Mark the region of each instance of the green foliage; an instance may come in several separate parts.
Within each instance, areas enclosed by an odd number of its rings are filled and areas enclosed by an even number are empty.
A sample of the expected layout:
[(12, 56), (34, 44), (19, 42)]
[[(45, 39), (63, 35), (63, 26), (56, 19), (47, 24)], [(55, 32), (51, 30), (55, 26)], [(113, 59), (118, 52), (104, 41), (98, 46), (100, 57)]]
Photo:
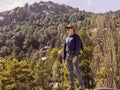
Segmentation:
[(83, 77), (86, 88), (91, 88), (95, 87), (95, 83), (93, 77), (91, 67), (91, 63), (93, 56), (93, 50), (91, 37), (90, 37), (88, 32), (86, 31), (81, 30), (80, 29), (79, 34), (83, 43), (83, 47), (84, 49), (80, 56), (79, 55), (80, 67)]
[[(53, 87), (50, 86), (50, 83), (55, 82), (59, 82), (59, 88), (64, 89), (69, 85), (68, 71), (66, 65), (64, 65), (60, 64), (61, 57), (62, 53), (62, 50), (59, 51), (59, 55), (58, 53), (58, 49), (54, 48), (49, 50), (48, 50), (46, 54), (47, 60), (43, 61), (42, 61), (39, 56), (40, 53), (38, 52), (33, 53), (31, 56), (31, 61), (28, 62), (27, 60), (18, 62), (20, 61), (13, 59), (11, 59), (6, 62), (6, 71), (2, 71), (1, 76), (5, 78), (1, 78), (6, 82), (10, 81), (10, 84), (6, 85), (3, 83), (2, 82), (1, 87), (3, 84), (3, 88), (15, 88), (17, 87), (21, 88), (23, 87), (29, 89), (29, 85), (31, 85), (31, 88), (36, 89), (49, 89), (49, 90)], [(84, 79), (90, 80), (85, 82), (87, 87), (89, 87), (90, 89), (91, 86), (87, 86), (90, 83), (86, 83), (87, 82), (92, 81), (90, 66), (90, 62), (92, 55), (92, 49), (89, 45), (88, 43), (90, 43), (89, 39), (86, 38), (85, 41), (83, 38), (83, 42), (89, 42), (84, 45), (84, 52), (80, 57), (80, 61), (81, 70), (83, 74)], [(83, 34), (82, 38), (85, 37), (84, 35), (87, 37), (90, 37), (86, 35), (88, 34), (83, 33), (85, 34)], [(9, 79), (10, 77), (14, 79), (11, 80)], [(18, 82), (19, 82), (19, 86), (18, 86)], [(30, 49), (29, 51), (31, 51)], [(28, 54), (30, 54), (29, 52)], [(24, 84), (23, 82), (24, 80)], [(11, 87), (10, 86), (11, 84)]]
[[(56, 48), (52, 48), (47, 51), (45, 55), (45, 57), (48, 59), (44, 60), (41, 60), (43, 59), (39, 56), (40, 52), (34, 50), (31, 55), (30, 52), (31, 52), (33, 48), (31, 45), (31, 48), (27, 54), (30, 55), (30, 60), (21, 60), (19, 61), (15, 59), (8, 57), (7, 58), (6, 56), (7, 60), (3, 60), (2, 58), (1, 62), (5, 61), (4, 62), (4, 64), (5, 68), (1, 68), (2, 72), (0, 73), (1, 89), (5, 88), (6, 89), (10, 89), (10, 90), (18, 88), (19, 90), (22, 88), (29, 90), (33, 89), (34, 90), (38, 89), (45, 90), (52, 90), (53, 87), (51, 86), (52, 82), (54, 86), (55, 81), (56, 82), (60, 83), (58, 85), (59, 89), (61, 89), (62, 90), (67, 88), (69, 84), (69, 78), (68, 73), (67, 66), (60, 63), (62, 54), (63, 51)], [(92, 83), (93, 81), (91, 74), (90, 61), (92, 57), (92, 48), (87, 44), (91, 42), (89, 38), (89, 36), (87, 36), (88, 35), (84, 33), (81, 37), (83, 41), (84, 45), (84, 51), (82, 55), (81, 53), (80, 59), (80, 63), (82, 74), (83, 74), (83, 78), (85, 82), (86, 87), (90, 88), (93, 86), (89, 84), (90, 80)], [(83, 39), (84, 35), (86, 35), (87, 38)], [(16, 52), (20, 51), (18, 50), (20, 49), (16, 49)], [(76, 82), (75, 83), (78, 85), (78, 83)], [(1, 66), (3, 66), (2, 63)], [(76, 76), (75, 79), (76, 80)], [(88, 43), (85, 43), (86, 42)]]
[[(61, 48), (63, 41), (66, 35), (65, 26), (67, 24), (70, 22), (77, 26), (77, 22), (80, 21), (84, 25), (85, 21), (84, 23), (85, 18), (88, 18), (90, 14), (88, 12), (88, 14), (84, 12), (75, 11), (70, 13), (64, 14), (62, 15), (64, 16), (58, 15), (49, 15), (41, 16), (41, 18), (38, 17), (33, 15), (34, 16), (30, 17), (35, 19), (29, 19), (28, 17), (28, 21), (26, 21), (23, 23), (17, 24), (19, 23), (9, 25), (7, 26), (2, 27), (0, 31), (0, 56), (3, 57), (8, 56), (8, 55), (12, 56), (17, 59), (20, 60), (24, 58), (31, 58), (31, 53), (32, 55), (34, 51), (38, 50), (38, 51), (42, 48), (46, 46), (50, 46), (52, 48), (56, 47), (57, 48)], [(79, 25), (81, 29), (84, 26), (80, 25)], [(90, 21), (87, 19), (86, 19), (87, 20), (86, 22)]]
[(28, 65), (26, 61), (17, 62), (19, 61), (15, 59), (11, 59), (13, 60), (7, 60), (4, 64), (5, 66), (4, 71), (3, 69), (0, 73), (0, 78), (1, 76), (0, 80), (2, 88), (1, 86), (0, 88), (4, 90), (5, 88), (5, 90), (9, 90), (18, 89), (18, 90), (22, 89), (22, 84), (24, 84), (24, 88), (28, 89), (26, 88), (30, 89), (32, 87), (28, 87), (31, 86), (33, 84), (33, 80), (34, 80), (33, 76), (31, 72), (32, 72), (32, 70), (29, 65)]
[(57, 53), (58, 55), (58, 50), (55, 48), (53, 48), (50, 52), (49, 59), (51, 60), (52, 59), (56, 59)]

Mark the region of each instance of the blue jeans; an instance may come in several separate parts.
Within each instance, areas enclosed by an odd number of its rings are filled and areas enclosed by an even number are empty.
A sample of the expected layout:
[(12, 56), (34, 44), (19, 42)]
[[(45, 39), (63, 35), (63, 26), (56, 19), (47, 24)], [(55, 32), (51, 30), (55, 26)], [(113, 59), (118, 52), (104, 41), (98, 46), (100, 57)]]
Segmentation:
[(78, 64), (78, 58), (77, 61), (73, 64), (72, 60), (74, 56), (74, 54), (67, 54), (66, 61), (67, 61), (67, 65), (69, 73), (70, 79), (70, 84), (73, 85), (74, 85), (74, 68), (76, 70), (76, 74), (78, 79), (79, 85), (83, 85), (83, 82), (81, 73), (80, 68)]

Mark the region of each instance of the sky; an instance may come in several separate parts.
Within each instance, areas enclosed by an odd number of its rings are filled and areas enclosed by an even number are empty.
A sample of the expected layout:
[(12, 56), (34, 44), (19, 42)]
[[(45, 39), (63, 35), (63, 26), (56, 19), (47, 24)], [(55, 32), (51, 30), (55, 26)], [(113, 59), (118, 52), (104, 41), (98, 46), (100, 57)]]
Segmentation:
[(25, 3), (28, 3), (30, 5), (34, 3), (34, 2), (47, 1), (52, 1), (59, 4), (63, 4), (71, 6), (75, 8), (79, 8), (79, 10), (83, 10), (96, 13), (104, 13), (109, 11), (113, 11), (120, 10), (120, 0), (1, 0), (0, 3), (0, 12), (3, 12), (4, 11), (13, 9), (18, 6), (20, 7), (24, 6)]

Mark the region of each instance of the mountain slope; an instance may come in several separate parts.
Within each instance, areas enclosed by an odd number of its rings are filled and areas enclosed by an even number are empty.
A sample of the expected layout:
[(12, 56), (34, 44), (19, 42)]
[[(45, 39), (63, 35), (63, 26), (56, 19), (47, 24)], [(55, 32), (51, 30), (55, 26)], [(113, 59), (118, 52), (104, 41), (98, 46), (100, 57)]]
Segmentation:
[(19, 23), (25, 21), (23, 22), (28, 21), (31, 19), (34, 19), (35, 17), (40, 18), (44, 16), (51, 15), (49, 14), (54, 15), (61, 15), (72, 12), (78, 12), (79, 10), (66, 5), (61, 5), (48, 1), (50, 2), (42, 2), (42, 1), (39, 3), (35, 3), (31, 5), (28, 5), (27, 3), (23, 6), (25, 7), (17, 7), (14, 9), (9, 11), (1, 12), (0, 15), (0, 26), (8, 25), (12, 23)]

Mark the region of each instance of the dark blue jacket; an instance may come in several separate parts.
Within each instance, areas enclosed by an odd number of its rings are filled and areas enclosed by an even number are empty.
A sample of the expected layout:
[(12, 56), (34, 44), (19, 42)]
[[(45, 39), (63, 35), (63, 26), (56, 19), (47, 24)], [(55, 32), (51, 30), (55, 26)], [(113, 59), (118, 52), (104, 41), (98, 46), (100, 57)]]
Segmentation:
[(81, 43), (81, 41), (79, 36), (77, 34), (73, 34), (73, 35), (67, 37), (64, 45), (64, 50), (62, 59), (66, 59), (66, 56), (67, 52), (74, 52), (75, 56), (78, 56), (79, 52), (81, 48), (80, 49), (81, 45), (80, 47)]

